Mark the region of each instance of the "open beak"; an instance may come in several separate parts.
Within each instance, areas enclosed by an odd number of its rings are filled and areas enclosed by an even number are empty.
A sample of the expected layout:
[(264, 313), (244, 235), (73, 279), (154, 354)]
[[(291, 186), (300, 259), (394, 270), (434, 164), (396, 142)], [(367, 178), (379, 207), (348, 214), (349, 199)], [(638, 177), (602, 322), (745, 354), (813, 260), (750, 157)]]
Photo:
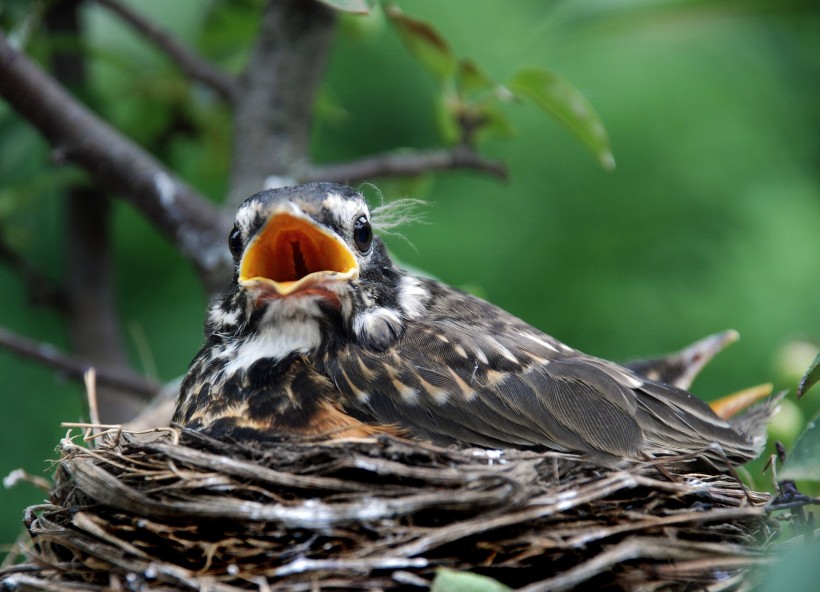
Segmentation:
[(316, 223), (305, 215), (286, 208), (279, 208), (274, 213), (245, 249), (240, 264), (239, 282), (243, 286), (275, 291), (275, 295), (284, 296), (312, 288), (319, 288), (326, 283), (347, 281), (358, 277), (359, 267), (354, 255), (341, 238), (331, 230)]

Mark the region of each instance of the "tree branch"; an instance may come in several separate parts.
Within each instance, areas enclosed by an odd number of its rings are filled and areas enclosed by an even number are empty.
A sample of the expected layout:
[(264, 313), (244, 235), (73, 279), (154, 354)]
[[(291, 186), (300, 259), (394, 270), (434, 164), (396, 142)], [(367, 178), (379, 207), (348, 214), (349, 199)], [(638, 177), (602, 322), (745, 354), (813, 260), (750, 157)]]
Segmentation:
[(103, 187), (115, 192), (142, 212), (196, 267), (208, 290), (212, 292), (222, 289), (231, 272), (231, 262), (224, 244), (229, 222), (218, 209), (134, 143), (120, 134), (78, 102), (47, 74), (9, 44), (4, 35), (0, 32), (0, 94), (23, 116), (36, 126), (54, 148), (54, 155), (58, 160), (70, 160), (82, 167)]
[(19, 335), (0, 326), (0, 346), (22, 357), (38, 361), (58, 370), (71, 379), (82, 381), (85, 371), (92, 367), (96, 369), (97, 383), (133, 393), (143, 400), (149, 400), (157, 394), (161, 386), (160, 384), (125, 368), (108, 368), (104, 366), (97, 366), (79, 358), (62, 353), (51, 344), (39, 343)]
[(94, 0), (99, 4), (118, 16), (146, 38), (150, 42), (163, 51), (181, 70), (187, 77), (200, 82), (213, 89), (226, 101), (233, 102), (238, 88), (236, 81), (230, 76), (208, 62), (189, 48), (178, 41), (175, 37), (146, 19), (129, 7), (116, 0)]
[(303, 175), (298, 175), (300, 182), (325, 181), (355, 183), (385, 176), (413, 176), (435, 171), (458, 169), (471, 169), (480, 171), (502, 179), (507, 178), (507, 169), (503, 163), (486, 159), (470, 147), (461, 145), (453, 149), (434, 149), (423, 151), (396, 151), (347, 162), (310, 166)]
[(235, 105), (233, 159), (228, 202), (234, 208), (248, 196), (263, 189), (267, 178), (273, 175), (292, 177), (295, 170), (308, 161), (309, 134), (315, 95), (320, 82), (333, 31), (334, 13), (330, 8), (312, 0), (268, 0), (263, 11), (259, 34), (244, 72), (240, 78), (240, 89)]

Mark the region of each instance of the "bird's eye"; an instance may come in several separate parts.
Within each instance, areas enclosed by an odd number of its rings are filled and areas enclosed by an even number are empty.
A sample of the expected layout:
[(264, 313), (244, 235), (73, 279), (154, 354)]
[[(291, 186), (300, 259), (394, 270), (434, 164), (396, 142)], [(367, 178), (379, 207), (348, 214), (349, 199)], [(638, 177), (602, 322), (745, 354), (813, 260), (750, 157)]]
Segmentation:
[(354, 223), (353, 237), (357, 248), (363, 253), (367, 252), (369, 249), (373, 238), (371, 226), (369, 222), (365, 216), (360, 216)]
[(239, 258), (241, 254), (242, 248), (242, 239), (240, 230), (235, 226), (231, 232), (228, 240), (229, 248), (232, 254), (235, 258)]

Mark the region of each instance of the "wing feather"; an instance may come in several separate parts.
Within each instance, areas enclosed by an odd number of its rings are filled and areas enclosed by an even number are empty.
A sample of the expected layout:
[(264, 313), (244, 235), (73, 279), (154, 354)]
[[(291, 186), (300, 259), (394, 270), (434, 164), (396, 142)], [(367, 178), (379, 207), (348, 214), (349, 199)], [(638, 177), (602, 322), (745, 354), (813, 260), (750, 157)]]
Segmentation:
[(715, 441), (741, 456), (749, 453), (749, 443), (726, 422), (715, 416), (707, 405), (685, 391), (643, 379), (624, 367), (575, 351), (493, 305), (433, 281), (423, 280), (425, 288), (433, 294), (426, 316), (406, 323), (402, 339), (382, 353), (347, 343), (324, 357), (324, 370), (343, 392), (343, 404), (354, 408), (357, 414), (377, 422), (395, 424), (433, 441), (497, 447), (534, 446), (585, 453), (606, 463), (633, 456), (645, 449), (683, 449)]
[(670, 451), (707, 446), (711, 444), (717, 444), (729, 459), (743, 461), (750, 459), (758, 454), (759, 444), (746, 437), (728, 422), (715, 415), (707, 404), (687, 392), (672, 386), (659, 383), (647, 382), (639, 389), (637, 399), (639, 403), (638, 418), (643, 426), (648, 450)]

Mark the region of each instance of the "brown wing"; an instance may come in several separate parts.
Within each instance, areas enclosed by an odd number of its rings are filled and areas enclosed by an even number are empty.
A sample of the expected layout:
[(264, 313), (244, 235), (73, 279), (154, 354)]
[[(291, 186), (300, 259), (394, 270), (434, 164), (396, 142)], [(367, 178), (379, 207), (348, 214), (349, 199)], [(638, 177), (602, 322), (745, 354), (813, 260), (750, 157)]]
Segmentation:
[(326, 357), (325, 370), (345, 396), (345, 405), (376, 421), (400, 425), (423, 437), (440, 442), (458, 442), (492, 447), (535, 446), (590, 453), (604, 460), (636, 455), (642, 444), (642, 431), (636, 419), (636, 402), (630, 386), (639, 383), (625, 370), (589, 359), (496, 307), (432, 282), (437, 294), (425, 319), (408, 323), (401, 341), (383, 353), (350, 344)]
[(684, 391), (644, 380), (627, 369), (573, 350), (496, 307), (431, 281), (436, 294), (424, 318), (407, 324), (403, 338), (383, 353), (349, 344), (324, 359), (325, 371), (343, 393), (343, 405), (367, 420), (403, 426), (419, 436), (439, 442), (454, 442), (493, 447), (543, 446), (554, 449), (586, 453), (604, 463), (635, 456), (643, 449), (673, 450), (696, 449), (716, 441), (728, 447), (730, 453), (749, 444), (725, 422), (716, 417), (704, 403)]

